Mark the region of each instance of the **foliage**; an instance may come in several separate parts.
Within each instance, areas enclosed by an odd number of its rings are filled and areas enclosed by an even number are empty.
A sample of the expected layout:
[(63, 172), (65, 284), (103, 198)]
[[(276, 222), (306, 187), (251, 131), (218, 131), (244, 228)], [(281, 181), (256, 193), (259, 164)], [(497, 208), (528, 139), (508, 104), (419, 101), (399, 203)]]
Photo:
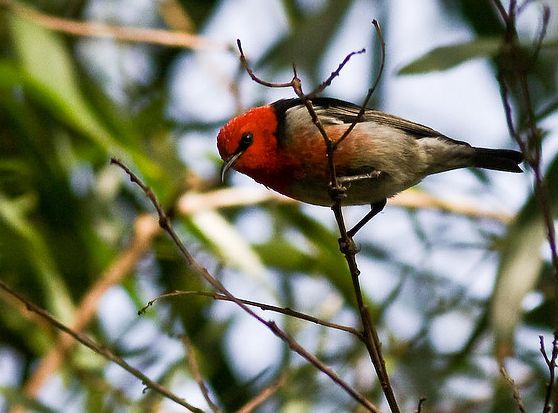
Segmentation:
[[(191, 254), (238, 297), (307, 313), (329, 322), (359, 327), (351, 280), (337, 242), (338, 237), (330, 211), (278, 199), (236, 176), (220, 182), (220, 161), (213, 145), (218, 127), (239, 110), (268, 98), (272, 92), (247, 80), (238, 63), (233, 38), (208, 39), (208, 28), (233, 2), (174, 0), (150, 3), (145, 18), (129, 22), (125, 13), (134, 3), (123, 1), (103, 11), (105, 21), (115, 27), (142, 26), (144, 22), (163, 29), (168, 39), (186, 28), (199, 37), (183, 39), (181, 49), (157, 42), (159, 33), (146, 33), (152, 41), (134, 42), (139, 32), (113, 32), (112, 40), (85, 33), (100, 1), (42, 1), (32, 5), (0, 0), (0, 242), (0, 281), (78, 332), (83, 331), (158, 383), (194, 405), (210, 411), (196, 380), (204, 378), (211, 398), (223, 411), (235, 411), (262, 397), (256, 411), (356, 411), (355, 401), (232, 303), (196, 293), (159, 299), (140, 316), (135, 313), (156, 295), (177, 290), (192, 292), (213, 291), (184, 261), (170, 239), (144, 214), (153, 212), (150, 202), (122, 171), (108, 163), (111, 156), (122, 158), (154, 190)], [(364, 228), (358, 257), (365, 298), (378, 329), (387, 365), (402, 411), (412, 411), (425, 396), (425, 411), (508, 411), (518, 404), (498, 367), (507, 366), (527, 411), (542, 411), (549, 369), (539, 352), (539, 334), (545, 337), (548, 350), (556, 327), (556, 270), (548, 254), (547, 231), (537, 197), (526, 178), (511, 185), (525, 185), (515, 219), (485, 217), (487, 196), (472, 200), (473, 208), (463, 208), (426, 185), (415, 191), (436, 201), (394, 205)], [(0, 288), (0, 370), (0, 409), (22, 405), (33, 411), (160, 411), (177, 406), (106, 359), (73, 342)], [(340, 33), (352, 27), (351, 12), (365, 4), (384, 27), (388, 59), (400, 60), (390, 53), (390, 33), (398, 24), (388, 5), (355, 1), (325, 1), (321, 6), (286, 0), (280, 3), (287, 27), (266, 50), (245, 50), (261, 77), (283, 77), (296, 61), (308, 87), (320, 83), (334, 67), (322, 69), (332, 51), (339, 63), (347, 53), (363, 46), (349, 43), (343, 51), (333, 48)], [(482, 2), (461, 0), (438, 11), (472, 32), (474, 40), (440, 44), (400, 69), (400, 77), (434, 76), (482, 57), (490, 66), (496, 88), (504, 29), (496, 10)], [(363, 343), (351, 334), (274, 312), (258, 310), (264, 319), (271, 319), (375, 404), (386, 406)], [(528, 67), (532, 104), (538, 126), (556, 125), (558, 33), (548, 30), (535, 63)], [(184, 98), (185, 114), (176, 106), (178, 69), (183, 61), (221, 86), (222, 95)], [(555, 150), (556, 131), (548, 127), (542, 135), (544, 181), (553, 218), (557, 209), (558, 157)], [(484, 174), (466, 175), (477, 194), (492, 195), (494, 210), (506, 210), (506, 192)], [(526, 135), (529, 109), (521, 105), (520, 93), (514, 84), (511, 90), (516, 125)], [(529, 62), (534, 37), (520, 31), (524, 62)], [(379, 108), (387, 92), (385, 87), (373, 96)], [(364, 97), (369, 79), (359, 79)], [(358, 29), (372, 38), (371, 26)], [(527, 6), (538, 16), (539, 3)], [(216, 108), (200, 114), (199, 107)]]

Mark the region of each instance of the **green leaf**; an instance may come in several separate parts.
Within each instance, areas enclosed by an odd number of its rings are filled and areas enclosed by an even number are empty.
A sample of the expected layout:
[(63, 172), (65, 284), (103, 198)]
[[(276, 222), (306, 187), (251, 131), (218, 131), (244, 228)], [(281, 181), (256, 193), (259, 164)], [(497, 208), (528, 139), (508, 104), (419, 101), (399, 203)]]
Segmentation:
[[(282, 67), (295, 63), (297, 67), (314, 76), (318, 74), (319, 63), (332, 40), (341, 27), (341, 23), (353, 2), (349, 0), (338, 0), (327, 3), (322, 9), (311, 15), (303, 18), (291, 14), (290, 19), (291, 29), (288, 35), (281, 39), (275, 46), (270, 49), (260, 61), (259, 64), (268, 64)], [(251, 51), (245, 50), (249, 57)], [(364, 30), (371, 30), (370, 26)], [(357, 49), (363, 46), (356, 46)]]
[(190, 220), (200, 233), (203, 238), (208, 241), (213, 248), (224, 261), (226, 265), (230, 265), (236, 268), (250, 276), (259, 283), (266, 284), (264, 275), (266, 270), (259, 257), (255, 252), (250, 245), (234, 227), (215, 210), (207, 210), (197, 211), (190, 216)]
[(23, 216), (22, 209), (19, 202), (7, 199), (0, 193), (0, 222), (5, 224), (11, 231), (22, 239), (26, 244), (25, 252), (30, 263), (37, 272), (38, 278), (42, 284), (41, 286), (44, 290), (49, 309), (58, 317), (65, 322), (70, 321), (74, 311), (73, 305), (70, 296), (63, 278), (57, 269), (53, 258), (41, 234), (35, 230), (34, 226)]
[(11, 15), (9, 22), (12, 36), (18, 53), (29, 82), (41, 91), (43, 97), (54, 106), (50, 109), (66, 121), (109, 151), (119, 146), (104, 127), (98, 121), (89, 107), (78, 86), (78, 81), (71, 57), (58, 36), (47, 30), (18, 15)]
[(501, 39), (498, 37), (490, 37), (486, 38), (481, 38), (468, 42), (435, 48), (424, 55), (401, 68), (397, 74), (404, 75), (446, 70), (472, 59), (491, 56), (495, 56), (500, 51)]
[[(78, 77), (71, 56), (60, 37), (56, 34), (41, 27), (29, 20), (13, 13), (8, 19), (11, 35), (22, 65), (23, 72), (21, 75), (28, 91), (38, 100), (55, 116), (68, 124), (100, 146), (106, 153), (125, 158), (127, 154), (131, 154), (133, 160), (141, 166), (143, 172), (153, 178), (161, 175), (161, 169), (147, 157), (134, 150), (127, 148), (112, 136), (108, 129), (100, 120), (81, 91)], [(4, 73), (10, 68), (5, 66)]]
[[(513, 333), (523, 314), (522, 301), (526, 294), (533, 289), (538, 281), (543, 264), (543, 259), (541, 255), (541, 247), (546, 239), (546, 231), (536, 198), (532, 195), (510, 228), (504, 244), (492, 301), (490, 318), (496, 335), (496, 351), (499, 358), (511, 354), (513, 346)], [(549, 204), (555, 215), (558, 207), (558, 185), (552, 184), (548, 186)], [(558, 158), (555, 158), (545, 178), (547, 182), (553, 183), (558, 181)]]
[[(481, 37), (472, 41), (434, 48), (430, 51), (399, 69), (398, 74), (403, 75), (416, 74), (447, 70), (472, 59), (488, 57), (494, 57), (500, 52), (501, 42), (501, 37)], [(541, 50), (551, 50), (558, 47), (558, 39), (544, 40), (541, 46)], [(532, 45), (525, 45), (528, 50)]]

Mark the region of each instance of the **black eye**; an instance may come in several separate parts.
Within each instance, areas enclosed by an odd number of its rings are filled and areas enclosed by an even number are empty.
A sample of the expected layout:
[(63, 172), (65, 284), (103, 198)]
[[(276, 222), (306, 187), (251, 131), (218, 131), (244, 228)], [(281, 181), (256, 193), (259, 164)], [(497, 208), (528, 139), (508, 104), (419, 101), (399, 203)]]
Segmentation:
[(253, 142), (253, 134), (250, 132), (246, 132), (242, 134), (241, 139), (239, 145), (239, 147), (243, 149), (247, 149)]

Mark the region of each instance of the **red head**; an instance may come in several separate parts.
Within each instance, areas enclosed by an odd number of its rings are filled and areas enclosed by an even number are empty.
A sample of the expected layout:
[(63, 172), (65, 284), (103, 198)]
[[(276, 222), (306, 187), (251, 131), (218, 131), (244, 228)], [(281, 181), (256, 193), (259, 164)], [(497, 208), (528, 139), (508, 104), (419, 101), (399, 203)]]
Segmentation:
[(223, 177), (227, 170), (231, 167), (254, 178), (259, 182), (266, 181), (265, 176), (276, 169), (277, 163), (277, 129), (278, 123), (274, 109), (270, 105), (254, 108), (243, 114), (230, 120), (220, 131), (217, 138), (217, 145), (220, 155), (225, 162), (222, 171)]

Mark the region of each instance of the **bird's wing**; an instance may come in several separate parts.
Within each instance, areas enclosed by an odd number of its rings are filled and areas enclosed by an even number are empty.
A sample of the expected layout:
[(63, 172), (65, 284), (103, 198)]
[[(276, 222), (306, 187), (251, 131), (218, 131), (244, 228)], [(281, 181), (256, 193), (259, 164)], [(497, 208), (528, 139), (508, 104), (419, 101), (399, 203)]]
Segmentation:
[[(312, 101), (315, 110), (321, 121), (326, 124), (350, 124), (354, 122), (360, 112), (361, 107), (354, 104), (331, 98), (317, 98)], [(426, 137), (445, 137), (444, 135), (429, 127), (392, 115), (379, 111), (370, 109), (366, 109), (362, 118), (357, 122), (374, 122), (382, 125), (394, 127), (407, 133), (417, 138)]]

